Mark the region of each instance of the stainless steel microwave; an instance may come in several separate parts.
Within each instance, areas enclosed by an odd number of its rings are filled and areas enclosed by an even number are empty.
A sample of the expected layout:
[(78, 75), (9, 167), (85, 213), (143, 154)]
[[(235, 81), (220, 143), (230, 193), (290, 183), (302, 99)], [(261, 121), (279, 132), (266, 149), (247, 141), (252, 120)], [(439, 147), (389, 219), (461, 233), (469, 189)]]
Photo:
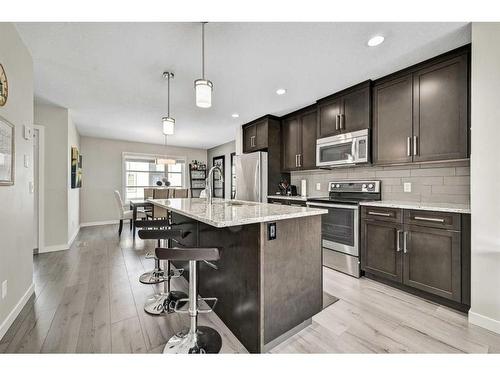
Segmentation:
[(351, 165), (365, 163), (369, 163), (369, 133), (367, 128), (359, 131), (318, 139), (316, 147), (316, 165), (319, 167), (331, 167), (345, 165)]

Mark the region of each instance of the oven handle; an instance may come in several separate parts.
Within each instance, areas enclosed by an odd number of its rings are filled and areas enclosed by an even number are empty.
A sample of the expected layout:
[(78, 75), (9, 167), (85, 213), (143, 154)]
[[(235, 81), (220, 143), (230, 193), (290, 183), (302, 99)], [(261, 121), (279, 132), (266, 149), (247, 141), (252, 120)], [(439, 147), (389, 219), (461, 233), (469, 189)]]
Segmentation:
[(359, 210), (359, 207), (356, 205), (350, 205), (346, 204), (346, 205), (339, 204), (321, 203), (312, 202), (308, 202), (305, 204), (309, 207), (313, 207), (315, 206), (319, 207), (338, 208), (345, 208), (355, 210)]

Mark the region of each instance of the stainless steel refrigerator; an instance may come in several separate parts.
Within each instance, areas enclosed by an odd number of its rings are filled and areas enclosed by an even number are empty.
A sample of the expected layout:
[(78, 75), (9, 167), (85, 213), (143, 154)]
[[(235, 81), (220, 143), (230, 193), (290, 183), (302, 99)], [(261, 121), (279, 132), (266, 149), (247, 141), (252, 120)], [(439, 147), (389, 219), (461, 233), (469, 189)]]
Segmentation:
[(236, 190), (235, 199), (267, 203), (268, 171), (268, 156), (267, 152), (254, 152), (251, 153), (239, 155), (235, 157), (236, 181)]

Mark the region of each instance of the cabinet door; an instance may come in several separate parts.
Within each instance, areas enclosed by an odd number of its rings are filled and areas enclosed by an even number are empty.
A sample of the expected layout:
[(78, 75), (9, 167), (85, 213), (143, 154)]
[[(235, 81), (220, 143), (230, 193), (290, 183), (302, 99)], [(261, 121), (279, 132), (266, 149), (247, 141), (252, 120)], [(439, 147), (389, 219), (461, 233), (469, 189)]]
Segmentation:
[(254, 143), (255, 145), (255, 149), (263, 149), (268, 147), (268, 122), (269, 121), (266, 120), (259, 122), (254, 125), (256, 129), (256, 138)]
[(342, 98), (342, 106), (340, 126), (342, 133), (349, 132), (370, 128), (370, 87), (364, 88), (345, 95)]
[(282, 134), (283, 162), (283, 170), (293, 170), (297, 168), (299, 151), (300, 122), (298, 117), (293, 117), (284, 120), (282, 124)]
[(243, 129), (243, 138), (244, 142), (243, 146), (244, 150), (243, 149), (244, 153), (252, 152), (255, 148), (254, 144), (255, 144), (256, 133), (256, 129), (255, 125), (251, 125), (244, 128)]
[(447, 61), (439, 63), (416, 72), (414, 76), (414, 137), (414, 161), (426, 161), (467, 158), (468, 112), (468, 58), (466, 54)]
[(402, 224), (371, 220), (363, 220), (361, 232), (361, 267), (365, 271), (392, 281), (402, 282), (402, 263), (401, 248)]
[(374, 87), (373, 92), (373, 154), (374, 164), (382, 164), (403, 163), (412, 161), (411, 150), (412, 124), (412, 78), (410, 74), (381, 84)]
[(413, 225), (407, 225), (405, 229), (406, 243), (404, 250), (404, 266), (403, 279), (404, 284), (442, 297), (459, 302), (461, 301), (461, 264), (460, 249), (461, 243), (460, 236), (460, 232)]
[(340, 127), (341, 102), (341, 98), (337, 98), (324, 103), (318, 104), (318, 121), (317, 134), (318, 138), (326, 137), (338, 134), (341, 132)]
[(313, 111), (300, 116), (301, 130), (301, 147), (299, 151), (300, 157), (299, 161), (300, 169), (312, 169), (316, 168), (316, 141), (317, 119), (317, 111)]

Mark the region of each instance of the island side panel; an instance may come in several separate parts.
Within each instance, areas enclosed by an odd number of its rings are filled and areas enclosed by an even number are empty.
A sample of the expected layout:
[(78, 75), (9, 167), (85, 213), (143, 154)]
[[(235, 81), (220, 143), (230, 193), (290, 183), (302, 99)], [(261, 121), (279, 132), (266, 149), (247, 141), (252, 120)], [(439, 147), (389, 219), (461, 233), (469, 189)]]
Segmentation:
[(200, 222), (198, 226), (198, 232), (199, 246), (206, 247), (217, 247), (221, 249), (221, 259), (215, 262), (219, 270), (215, 270), (202, 262), (200, 262), (199, 273), (199, 294), (204, 297), (217, 297), (218, 301), (215, 311), (225, 324), (246, 348), (249, 352), (258, 353), (261, 349), (261, 335), (260, 274), (260, 249), (259, 245), (260, 237), (260, 224), (253, 224), (223, 228), (216, 228)]
[(264, 342), (265, 345), (299, 325), (321, 311), (323, 294), (322, 289), (322, 261), (321, 238), (321, 215), (276, 221), (276, 239), (268, 240), (268, 223), (261, 223), (261, 234), (262, 258), (261, 262), (262, 272)]

